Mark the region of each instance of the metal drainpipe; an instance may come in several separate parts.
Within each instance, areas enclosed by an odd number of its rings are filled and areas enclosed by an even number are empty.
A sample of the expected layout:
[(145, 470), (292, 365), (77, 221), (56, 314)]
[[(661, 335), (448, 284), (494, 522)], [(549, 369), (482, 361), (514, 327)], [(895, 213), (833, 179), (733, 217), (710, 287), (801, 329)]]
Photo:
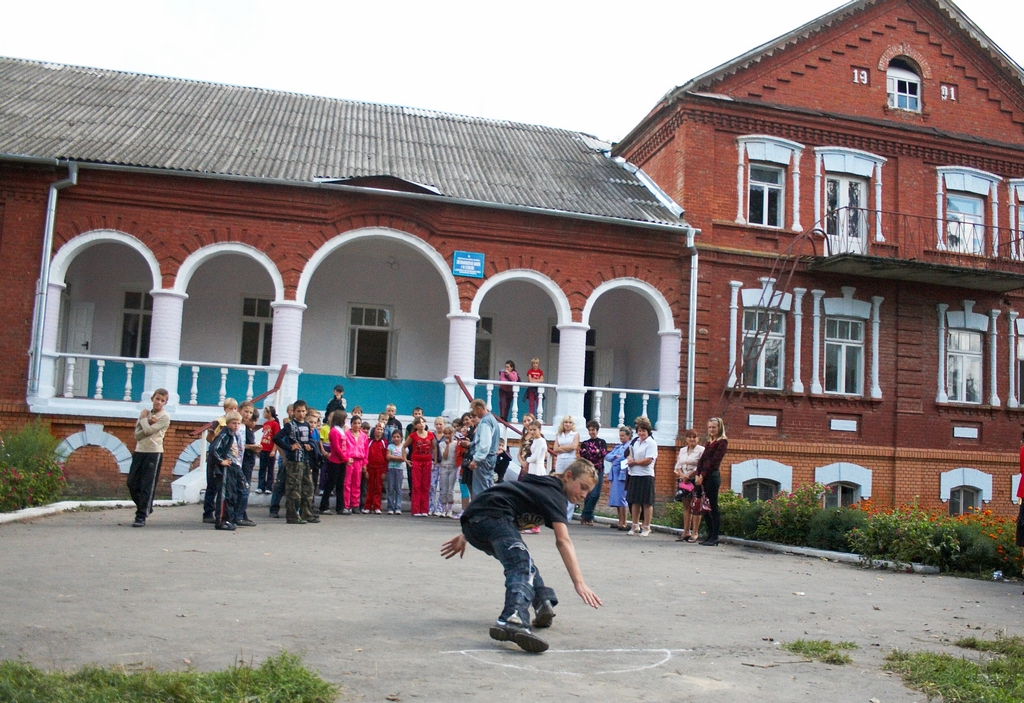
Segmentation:
[(68, 178), (50, 184), (46, 215), (40, 274), (37, 284), (35, 313), (32, 334), (32, 355), (29, 379), (29, 395), (34, 395), (38, 393), (41, 364), (42, 339), (48, 301), (49, 280), (58, 192), (65, 188), (77, 185), (78, 165), (75, 161), (67, 161)]
[(687, 245), (690, 255), (690, 276), (687, 360), (687, 369), (686, 418), (685, 429), (692, 429), (694, 424), (694, 387), (696, 336), (698, 266), (698, 252), (694, 242), (694, 236), (701, 231), (691, 227), (687, 231)]

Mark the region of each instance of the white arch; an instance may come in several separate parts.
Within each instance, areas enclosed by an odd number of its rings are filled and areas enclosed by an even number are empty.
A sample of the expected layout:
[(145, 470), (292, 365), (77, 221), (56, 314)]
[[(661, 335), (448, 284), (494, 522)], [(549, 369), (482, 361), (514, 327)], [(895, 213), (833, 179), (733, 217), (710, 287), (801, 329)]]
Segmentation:
[(275, 263), (263, 252), (249, 245), (237, 242), (222, 242), (205, 246), (190, 254), (180, 266), (176, 275), (173, 290), (181, 294), (186, 294), (189, 283), (196, 270), (209, 259), (226, 254), (240, 254), (253, 259), (265, 269), (272, 279), (275, 291), (275, 302), (284, 301), (284, 285), (282, 276)]
[(742, 494), (743, 484), (747, 481), (757, 479), (765, 479), (777, 482), (780, 486), (780, 490), (789, 493), (792, 489), (792, 467), (770, 459), (752, 459), (731, 465), (731, 481), (730, 488), (734, 493)]
[(561, 326), (572, 323), (572, 312), (566, 295), (559, 285), (542, 273), (531, 269), (509, 269), (487, 279), (479, 288), (472, 302), (470, 312), (474, 315), (479, 315), (481, 303), (489, 291), (502, 283), (514, 280), (521, 280), (531, 282), (547, 292), (555, 307), (557, 315), (557, 325)]
[(122, 244), (134, 250), (142, 256), (149, 268), (153, 281), (153, 289), (162, 289), (162, 277), (159, 264), (153, 252), (139, 239), (131, 235), (116, 230), (94, 230), (76, 236), (64, 244), (52, 258), (50, 270), (50, 283), (64, 283), (68, 268), (76, 257), (85, 250), (99, 244), (110, 243)]
[(129, 473), (132, 461), (132, 455), (125, 444), (115, 436), (103, 431), (103, 425), (97, 424), (86, 424), (84, 431), (70, 435), (59, 444), (55, 452), (58, 457), (65, 460), (74, 451), (84, 446), (98, 446), (108, 450), (112, 453), (119, 466), (120, 473), (125, 474)]
[(300, 277), (296, 293), (296, 302), (304, 303), (308, 287), (315, 272), (321, 263), (336, 250), (346, 245), (362, 239), (382, 238), (398, 241), (412, 248), (425, 257), (441, 275), (448, 296), (449, 314), (457, 314), (461, 312), (457, 283), (448, 263), (432, 246), (422, 239), (408, 233), (388, 228), (378, 227), (369, 227), (340, 234), (329, 240), (312, 255), (304, 267)]
[(849, 462), (837, 462), (824, 466), (815, 468), (815, 482), (827, 485), (840, 482), (855, 484), (860, 487), (860, 496), (865, 499), (870, 498), (872, 491), (872, 470)]
[(963, 467), (940, 473), (940, 499), (944, 502), (948, 502), (952, 490), (960, 486), (967, 486), (980, 490), (984, 502), (992, 502), (992, 475), (983, 472), (976, 469)]
[(589, 326), (589, 318), (599, 297), (608, 291), (619, 288), (626, 288), (639, 294), (651, 304), (657, 316), (660, 333), (675, 331), (675, 326), (671, 307), (661, 292), (655, 287), (643, 280), (631, 277), (624, 277), (606, 281), (595, 288), (585, 303), (582, 314), (582, 323)]
[(189, 473), (192, 465), (196, 459), (202, 456), (203, 444), (203, 439), (197, 439), (190, 444), (180, 453), (173, 470), (173, 475), (178, 476), (182, 476)]

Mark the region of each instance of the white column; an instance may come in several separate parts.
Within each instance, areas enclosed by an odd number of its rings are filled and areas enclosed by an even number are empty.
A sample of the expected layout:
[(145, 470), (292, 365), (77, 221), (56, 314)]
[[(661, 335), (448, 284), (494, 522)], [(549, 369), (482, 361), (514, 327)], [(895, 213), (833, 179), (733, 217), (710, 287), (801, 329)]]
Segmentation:
[(875, 166), (875, 208), (876, 214), (875, 231), (875, 241), (884, 243), (885, 239), (882, 229), (882, 163), (878, 162)]
[(745, 169), (744, 154), (745, 148), (743, 143), (738, 143), (738, 150), (737, 179), (737, 211), (736, 222), (739, 224), (746, 224), (744, 208), (745, 202), (744, 181)]
[(938, 317), (938, 362), (937, 385), (938, 386), (936, 400), (937, 403), (947, 403), (948, 399), (945, 376), (946, 356), (945, 348), (946, 342), (946, 320), (945, 315), (949, 305), (941, 303), (936, 306)]
[(565, 415), (572, 415), (577, 421), (577, 425), (582, 420), (584, 408), (584, 374), (586, 347), (586, 336), (589, 326), (574, 322), (557, 326), (560, 332), (559, 345), (556, 409), (550, 418), (552, 424), (558, 424)]
[(1017, 350), (1016, 327), (1016, 320), (1018, 313), (1013, 310), (1008, 310), (1009, 332), (1008, 376), (1009, 382), (1007, 407), (1011, 408), (1015, 408), (1019, 407), (1016, 385)]
[[(680, 363), (681, 341), (681, 331), (677, 330), (660, 331), (660, 357), (658, 418), (655, 429), (659, 435), (658, 439), (674, 443), (679, 430)], [(687, 381), (692, 384), (692, 378)]]
[(998, 211), (998, 182), (993, 182), (991, 185), (990, 203), (991, 207), (991, 233), (992, 231), (991, 244), (992, 248), (991, 255), (994, 259), (998, 257), (999, 237), (998, 226), (999, 222)]
[[(284, 407), (298, 398), (298, 380), (302, 370), (299, 365), (304, 311), (307, 305), (293, 300), (271, 302), (273, 318), (270, 365), (278, 369), (287, 363), (288, 370), (276, 398), (276, 407)], [(273, 384), (277, 376), (272, 372), (268, 383)]]
[(793, 352), (793, 375), (792, 392), (797, 393), (804, 393), (804, 387), (801, 378), (802, 350), (802, 300), (806, 292), (806, 288), (794, 288), (793, 293), (794, 297), (793, 302), (794, 329)]
[(874, 296), (871, 298), (872, 304), (872, 357), (870, 397), (873, 399), (882, 399), (882, 393), (879, 380), (879, 372), (880, 362), (879, 357), (880, 315), (880, 307), (885, 298), (878, 296)]
[(989, 405), (993, 407), (999, 407), (1001, 404), (1001, 400), (998, 395), (997, 390), (997, 320), (1001, 312), (1001, 309), (991, 309), (989, 313), (989, 347), (990, 395)]
[(738, 300), (739, 292), (742, 286), (742, 282), (733, 280), (729, 284), (731, 289), (730, 308), (729, 349), (729, 375), (727, 383), (727, 387), (735, 387), (737, 380), (737, 372), (736, 368), (737, 350)]
[(469, 403), (454, 377), (459, 376), (467, 385), (471, 393), (473, 392), (470, 381), (474, 375), (476, 335), (476, 325), (480, 316), (469, 313), (460, 312), (449, 314), (449, 335), (447, 371), (445, 381), (445, 414), (451, 417), (459, 416), (469, 410)]
[(802, 149), (795, 149), (792, 158), (792, 213), (792, 230), (798, 232), (802, 229), (800, 221), (800, 161), (802, 154)]
[(1016, 188), (1013, 182), (1011, 181), (1008, 188), (1008, 242), (1010, 246), (1010, 256), (1014, 259), (1020, 259), (1020, 245), (1016, 214)]
[(815, 153), (814, 190), (814, 226), (819, 227), (824, 230), (822, 219), (822, 206), (824, 199), (824, 195), (822, 189), (822, 176), (821, 172), (822, 158), (819, 153)]
[(944, 238), (945, 223), (943, 219), (943, 206), (944, 202), (943, 175), (940, 171), (937, 178), (936, 203), (937, 243), (936, 248), (941, 251), (946, 249)]
[(820, 341), (821, 333), (821, 300), (825, 294), (824, 290), (815, 289), (811, 291), (813, 300), (812, 351), (812, 367), (811, 394), (823, 394), (820, 378), (820, 361), (821, 345)]
[(169, 289), (151, 290), (153, 305), (149, 354), (149, 358), (145, 363), (145, 374), (142, 401), (147, 402), (155, 389), (162, 388), (167, 389), (169, 396), (168, 405), (173, 407), (179, 405), (178, 382), (183, 304), (188, 295)]
[(49, 283), (46, 308), (42, 333), (41, 353), (42, 357), (39, 372), (39, 383), (37, 396), (41, 398), (51, 398), (57, 395), (55, 384), (56, 369), (58, 360), (56, 356), (59, 333), (61, 298), (66, 286), (62, 283)]

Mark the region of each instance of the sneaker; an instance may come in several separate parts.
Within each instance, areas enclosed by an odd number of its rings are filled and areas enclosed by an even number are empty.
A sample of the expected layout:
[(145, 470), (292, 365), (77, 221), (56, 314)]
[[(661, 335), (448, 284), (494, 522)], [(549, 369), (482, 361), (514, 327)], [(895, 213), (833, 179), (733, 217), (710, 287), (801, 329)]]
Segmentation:
[(388, 514), (390, 515), (394, 515), (395, 513), (396, 512), (392, 510), (388, 510)]
[(220, 529), (230, 531), (234, 531), (238, 528), (235, 523), (225, 521), (219, 528)]
[(136, 518), (132, 525), (132, 527), (138, 528), (145, 527), (146, 523), (144, 518)]
[(270, 512), (270, 517), (273, 518), (279, 519), (281, 517), (279, 513), (277, 512), (272, 512), (271, 514)]
[(320, 515), (331, 515), (335, 514), (329, 509), (327, 509), (319, 512)]
[(515, 614), (506, 621), (498, 620), (489, 630), (490, 637), (498, 641), (512, 641), (523, 650), (533, 653), (541, 653), (547, 650), (549, 646), (547, 642), (532, 632)]
[(400, 510), (396, 510), (394, 514), (397, 515), (401, 515), (402, 513), (402, 511)]
[(314, 515), (309, 517), (304, 520), (308, 523), (313, 524), (319, 523), (320, 521), (319, 517), (318, 517)]
[(348, 515), (352, 514), (352, 510), (348, 508), (344, 508), (341, 512), (340, 514), (344, 515)]
[(643, 537), (647, 537), (650, 536), (651, 532), (650, 528), (645, 528), (640, 531), (639, 535)]
[(255, 522), (249, 519), (245, 518), (237, 521), (236, 524), (237, 526), (246, 527), (251, 527), (256, 526)]
[(361, 512), (363, 514), (370, 514), (371, 511), (367, 509), (362, 509)]
[(456, 520), (460, 520), (461, 518), (462, 513), (460, 512), (449, 515), (450, 518)]
[(535, 608), (535, 616), (532, 622), (532, 627), (537, 628), (545, 628), (550, 627), (556, 614), (550, 600), (544, 600), (539, 608)]
[(373, 512), (378, 515), (382, 514), (382, 510), (378, 509), (375, 509)]
[(202, 522), (206, 524), (216, 524), (216, 519), (212, 516), (205, 516), (202, 518)]
[(307, 521), (303, 519), (299, 518), (300, 519), (289, 519), (287, 520), (287, 524), (307, 524)]

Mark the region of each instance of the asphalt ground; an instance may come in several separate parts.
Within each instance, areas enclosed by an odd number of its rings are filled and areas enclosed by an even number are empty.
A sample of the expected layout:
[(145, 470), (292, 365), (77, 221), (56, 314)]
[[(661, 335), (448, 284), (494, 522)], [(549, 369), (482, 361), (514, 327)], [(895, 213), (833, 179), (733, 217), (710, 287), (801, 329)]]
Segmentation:
[[(488, 629), (503, 603), (503, 576), (499, 562), (475, 550), (449, 562), (439, 557), (440, 544), (458, 532), (456, 521), (402, 516), (324, 516), (320, 525), (289, 525), (250, 511), (259, 526), (221, 533), (202, 523), (200, 505), (157, 508), (144, 529), (132, 529), (133, 511), (126, 509), (68, 513), (0, 526), (0, 659), (20, 659), (46, 669), (70, 669), (86, 664), (209, 670), (223, 668), (240, 659), (256, 663), (283, 650), (302, 655), (305, 663), (344, 688), (341, 700), (510, 701), (738, 701), (755, 697), (767, 701), (925, 701), (924, 695), (904, 688), (899, 678), (882, 671), (883, 656), (894, 648), (964, 653), (950, 643), (963, 636), (1024, 635), (1022, 584), (939, 576), (898, 574), (733, 546), (706, 547), (676, 543), (671, 536), (632, 537), (602, 526), (570, 528), (586, 581), (605, 602), (600, 611), (589, 608), (576, 595), (557, 554), (551, 530), (525, 537), (540, 571), (561, 597), (553, 627), (543, 632), (552, 649), (538, 656), (488, 638)], [(855, 642), (852, 666), (809, 663), (780, 649), (779, 644), (800, 638)]]

